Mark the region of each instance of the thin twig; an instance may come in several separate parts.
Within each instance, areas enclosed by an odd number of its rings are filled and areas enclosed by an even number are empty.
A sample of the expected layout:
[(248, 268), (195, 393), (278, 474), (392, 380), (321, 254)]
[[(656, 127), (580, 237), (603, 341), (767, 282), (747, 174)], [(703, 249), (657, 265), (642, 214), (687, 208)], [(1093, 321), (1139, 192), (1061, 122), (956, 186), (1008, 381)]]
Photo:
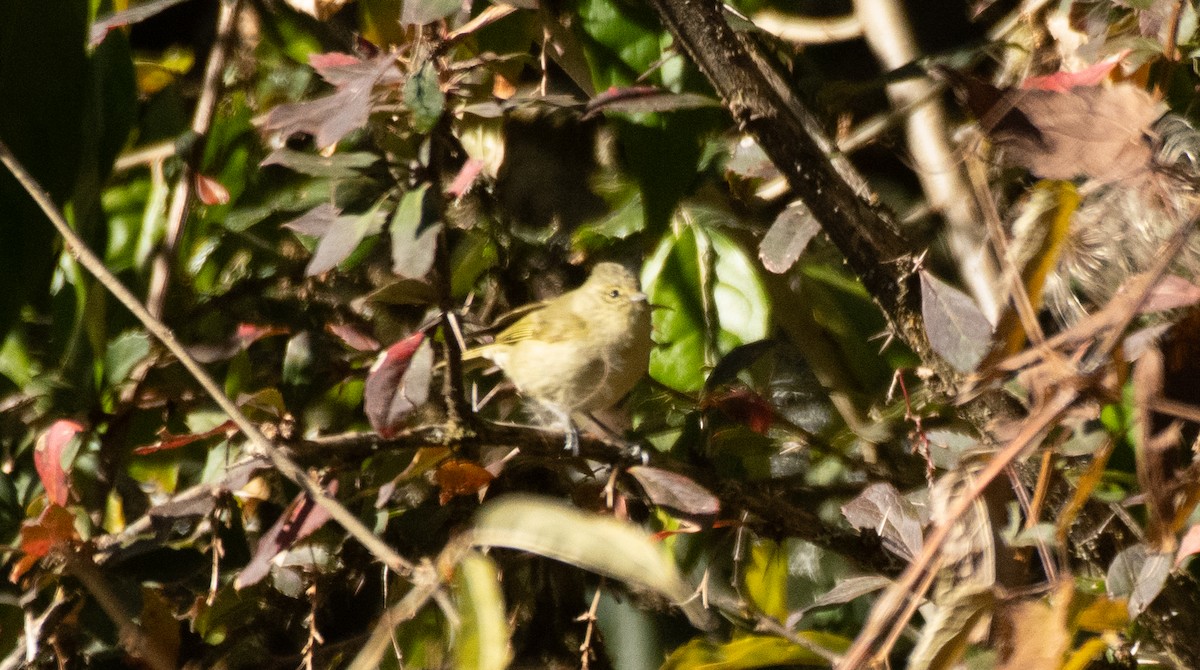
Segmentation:
[[(998, 297), (998, 269), (988, 249), (961, 165), (949, 139), (945, 114), (940, 97), (929, 97), (934, 85), (926, 77), (894, 82), (887, 86), (887, 94), (894, 107), (907, 107), (920, 100), (925, 102), (913, 107), (906, 120), (907, 145), (914, 162), (914, 170), (931, 207), (944, 216), (948, 225), (947, 238), (962, 276), (985, 315), (994, 323), (999, 314), (1001, 301)], [(903, 7), (897, 0), (854, 0), (855, 14), (861, 23), (865, 39), (883, 67), (889, 71), (904, 67), (921, 56)]]
[(195, 140), (189, 151), (173, 191), (162, 244), (153, 260), (147, 302), (148, 311), (156, 317), (161, 316), (168, 287), (175, 253), (191, 203), (197, 166), (203, 155), (205, 140), (211, 127), (228, 50), (234, 33), (235, 21), (242, 0), (221, 0), (217, 24), (216, 39), (207, 60), (202, 89), (195, 110), (190, 131)]
[(941, 553), (953, 527), (982, 494), (986, 487), (1047, 430), (1078, 397), (1078, 392), (1070, 388), (1062, 388), (1035, 414), (1028, 418), (1019, 434), (1003, 449), (997, 452), (975, 478), (971, 490), (959, 498), (947, 512), (944, 520), (932, 529), (919, 554), (899, 578), (877, 602), (866, 625), (842, 660), (837, 665), (838, 670), (855, 670), (866, 667), (888, 654), (888, 643), (896, 638), (895, 632), (906, 626), (913, 610), (908, 604), (922, 596), (930, 573), (936, 570)]
[(267, 457), (279, 472), (305, 490), (307, 494), (351, 535), (360, 542), (377, 558), (399, 573), (408, 574), (415, 567), (375, 535), (353, 514), (337, 501), (325, 494), (320, 484), (315, 481), (294, 461), (268, 440), (225, 393), (214, 379), (183, 347), (164, 323), (150, 314), (147, 309), (111, 272), (70, 226), (49, 195), (15, 157), (7, 145), (0, 141), (0, 160), (37, 203), (61, 235), (69, 252), (171, 352), (221, 409), (240, 429), (257, 452)]
[(112, 589), (91, 558), (77, 554), (73, 549), (67, 549), (63, 554), (67, 571), (79, 581), (118, 629), (120, 641), (128, 653), (156, 670), (172, 670), (175, 666), (171, 656), (156, 639), (147, 634), (143, 627), (134, 621), (133, 615), (127, 610), (123, 601)]

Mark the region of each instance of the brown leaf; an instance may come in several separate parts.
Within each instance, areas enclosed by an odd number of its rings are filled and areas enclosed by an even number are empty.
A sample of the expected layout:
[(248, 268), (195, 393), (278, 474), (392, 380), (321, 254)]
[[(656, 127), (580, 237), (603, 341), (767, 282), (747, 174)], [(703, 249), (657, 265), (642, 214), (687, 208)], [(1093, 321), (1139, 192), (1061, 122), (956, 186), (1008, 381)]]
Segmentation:
[(1148, 175), (1152, 167), (1151, 125), (1165, 112), (1165, 107), (1142, 89), (1127, 83), (1105, 86), (1076, 85), (1066, 90), (1054, 90), (1066, 85), (1069, 80), (1064, 74), (1057, 79), (1033, 81), (1033, 89), (1001, 89), (976, 78), (939, 67), (935, 72), (950, 82), (979, 121), (983, 130), (1002, 151), (1007, 162), (1021, 166), (1040, 178), (1069, 180), (1078, 177), (1088, 177), (1105, 182), (1134, 179)]
[[(1144, 91), (1130, 84), (1119, 84), (1112, 87), (1075, 87), (1066, 92), (1035, 90), (1009, 92), (1013, 109), (991, 129), (984, 129), (1004, 151), (1005, 160), (1024, 167), (1040, 178), (1069, 180), (1078, 177), (1087, 177), (1106, 182), (1135, 179), (1147, 175), (1152, 168), (1151, 126), (1165, 111), (1161, 104)], [(1020, 114), (1036, 131), (1031, 133), (1024, 123), (1009, 124), (1003, 120), (1014, 114)]]
[(10, 581), (16, 583), (22, 575), (57, 546), (64, 543), (70, 543), (81, 539), (74, 525), (75, 517), (66, 508), (56, 505), (48, 505), (36, 519), (24, 521), (20, 530), (19, 550), (24, 554), (10, 571)]
[(439, 502), (443, 506), (455, 497), (467, 495), (475, 495), (495, 478), (490, 472), (472, 461), (460, 459), (450, 459), (441, 463), (435, 473), (435, 479), (440, 489)]
[(1175, 489), (1170, 485), (1175, 471), (1168, 456), (1179, 440), (1177, 423), (1157, 433), (1152, 408), (1154, 401), (1163, 396), (1164, 373), (1164, 360), (1162, 352), (1157, 347), (1149, 347), (1135, 363), (1131, 382), (1134, 392), (1135, 422), (1137, 429), (1137, 470), (1139, 486), (1146, 499), (1150, 519), (1147, 529), (1147, 542), (1162, 552), (1175, 552), (1175, 537), (1169, 526), (1175, 516)]
[(1061, 667), (1064, 655), (1070, 643), (1070, 635), (1066, 626), (1068, 610), (1073, 592), (1073, 583), (1067, 579), (1053, 594), (1053, 602), (1049, 603), (1039, 600), (1021, 602), (1006, 610), (1001, 620), (1002, 644), (1011, 650), (1000, 670), (1056, 670)]

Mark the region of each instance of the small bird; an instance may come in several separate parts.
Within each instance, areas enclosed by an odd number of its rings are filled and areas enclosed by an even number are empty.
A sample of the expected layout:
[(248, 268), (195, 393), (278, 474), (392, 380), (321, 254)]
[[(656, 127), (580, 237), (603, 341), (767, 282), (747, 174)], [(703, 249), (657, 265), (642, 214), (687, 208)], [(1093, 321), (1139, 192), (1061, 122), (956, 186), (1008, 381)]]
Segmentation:
[(651, 348), (651, 307), (634, 274), (622, 265), (607, 262), (597, 264), (583, 285), (536, 307), (498, 335), (494, 342), (463, 351), (463, 361), (481, 358), (489, 360), (504, 371), (520, 393), (537, 401), (566, 425), (568, 449), (578, 452), (578, 439), (570, 415), (588, 413), (613, 406), (647, 373)]

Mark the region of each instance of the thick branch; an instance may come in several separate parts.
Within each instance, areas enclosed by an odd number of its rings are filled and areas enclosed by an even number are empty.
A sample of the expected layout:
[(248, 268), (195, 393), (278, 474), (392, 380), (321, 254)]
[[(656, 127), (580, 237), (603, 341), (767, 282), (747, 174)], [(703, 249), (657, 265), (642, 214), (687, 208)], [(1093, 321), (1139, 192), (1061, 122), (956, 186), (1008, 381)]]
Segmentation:
[(891, 219), (871, 202), (866, 182), (843, 157), (838, 156), (813, 115), (808, 111), (751, 35), (734, 31), (725, 20), (719, 1), (649, 0), (667, 28), (718, 91), (736, 121), (756, 139), (820, 223), (883, 310), (897, 332), (924, 359), (934, 358), (920, 323), (916, 292), (910, 290), (912, 283), (913, 249), (900, 235)]

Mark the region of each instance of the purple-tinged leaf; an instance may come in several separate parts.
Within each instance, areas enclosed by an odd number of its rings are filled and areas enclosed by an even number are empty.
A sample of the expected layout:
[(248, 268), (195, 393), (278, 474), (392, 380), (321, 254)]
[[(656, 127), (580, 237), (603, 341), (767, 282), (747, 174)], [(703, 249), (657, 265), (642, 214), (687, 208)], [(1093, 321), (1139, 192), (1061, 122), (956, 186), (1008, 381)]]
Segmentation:
[(675, 510), (693, 516), (715, 516), (720, 510), (720, 500), (705, 488), (686, 476), (665, 470), (646, 466), (633, 466), (627, 471), (637, 480), (653, 504)]
[(885, 548), (900, 557), (909, 560), (919, 554), (923, 545), (922, 526), (917, 510), (909, 501), (905, 500), (890, 483), (876, 483), (867, 487), (859, 496), (842, 506), (842, 513), (851, 525), (860, 529), (870, 528), (880, 536)]
[(384, 214), (379, 205), (362, 214), (338, 216), (331, 224), (327, 232), (322, 236), (306, 269), (306, 275), (311, 276), (323, 273), (334, 268), (348, 257), (368, 235), (378, 232), (382, 225)]
[[(329, 520), (329, 514), (306, 494), (300, 493), (291, 503), (284, 513), (260, 540), (251, 560), (235, 579), (235, 588), (241, 589), (256, 583), (269, 574), (272, 561), (279, 554), (311, 534)], [(336, 479), (326, 487), (326, 492), (330, 495), (336, 494), (337, 484)]]
[(807, 207), (800, 201), (794, 201), (778, 215), (759, 245), (759, 257), (767, 271), (778, 274), (785, 272), (796, 262), (813, 237), (821, 230), (820, 225)]
[(404, 418), (427, 400), (432, 369), (433, 356), (432, 349), (425, 339), (424, 333), (418, 332), (394, 344), (381, 354), (368, 375), (364, 390), (365, 413), (374, 430), (385, 438), (394, 435), (401, 425)]
[(323, 203), (311, 209), (295, 219), (282, 225), (284, 227), (305, 235), (319, 238), (324, 236), (341, 213), (340, 209), (329, 203)]
[(136, 24), (187, 0), (151, 0), (98, 19), (91, 26), (89, 38), (89, 47), (94, 48), (98, 46), (112, 29)]
[(396, 69), (394, 59), (389, 56), (382, 56), (374, 60), (339, 68), (330, 68), (325, 71), (326, 76), (332, 77), (338, 89), (334, 94), (309, 101), (279, 105), (269, 112), (264, 127), (267, 131), (278, 131), (284, 138), (299, 133), (305, 133), (313, 136), (318, 147), (325, 148), (333, 145), (349, 133), (366, 125), (369, 118), (374, 89), (379, 85), (388, 71)]
[(919, 273), (922, 292), (922, 312), (928, 337), (933, 350), (959, 371), (968, 372), (973, 371), (990, 349), (992, 340), (992, 326), (972, 299), (961, 291), (941, 281), (922, 269)]

